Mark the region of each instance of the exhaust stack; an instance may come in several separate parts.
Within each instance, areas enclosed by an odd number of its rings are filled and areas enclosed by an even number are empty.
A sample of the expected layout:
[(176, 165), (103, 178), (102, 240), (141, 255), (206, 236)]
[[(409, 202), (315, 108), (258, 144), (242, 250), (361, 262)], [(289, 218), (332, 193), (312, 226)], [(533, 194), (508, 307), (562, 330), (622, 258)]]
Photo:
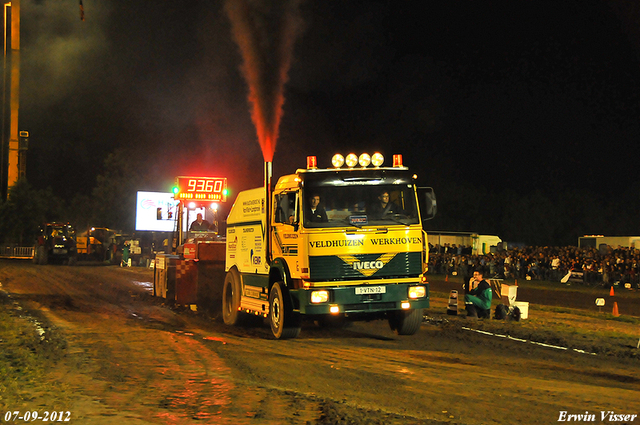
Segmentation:
[(271, 254), (270, 220), (271, 212), (271, 197), (272, 161), (264, 161), (264, 176), (265, 198), (265, 213), (266, 217), (265, 224), (266, 222), (265, 230), (266, 234), (265, 238), (267, 258), (266, 259), (267, 263), (270, 264), (272, 259)]

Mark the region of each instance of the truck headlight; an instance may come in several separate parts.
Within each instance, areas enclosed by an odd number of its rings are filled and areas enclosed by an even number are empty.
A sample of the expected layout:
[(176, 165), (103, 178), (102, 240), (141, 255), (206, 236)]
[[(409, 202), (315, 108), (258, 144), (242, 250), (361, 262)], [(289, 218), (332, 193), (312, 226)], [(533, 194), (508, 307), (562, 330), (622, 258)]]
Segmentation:
[(312, 291), (311, 294), (311, 303), (323, 303), (328, 301), (329, 299), (329, 292), (326, 290), (318, 290), (316, 291)]
[(426, 296), (426, 290), (425, 286), (411, 286), (413, 287), (409, 287), (408, 294), (408, 298), (413, 299), (422, 298)]

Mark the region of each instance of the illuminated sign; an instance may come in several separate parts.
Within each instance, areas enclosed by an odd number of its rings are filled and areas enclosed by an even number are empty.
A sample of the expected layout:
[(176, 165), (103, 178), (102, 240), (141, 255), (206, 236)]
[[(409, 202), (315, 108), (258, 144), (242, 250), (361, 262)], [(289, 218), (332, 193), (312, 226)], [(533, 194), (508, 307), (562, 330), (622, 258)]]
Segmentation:
[(227, 179), (215, 177), (177, 177), (177, 187), (173, 198), (177, 200), (206, 201), (226, 202), (227, 188)]
[(177, 203), (173, 198), (172, 193), (150, 192), (145, 192), (139, 191), (137, 195), (136, 218), (135, 231), (148, 231), (173, 232), (176, 225)]

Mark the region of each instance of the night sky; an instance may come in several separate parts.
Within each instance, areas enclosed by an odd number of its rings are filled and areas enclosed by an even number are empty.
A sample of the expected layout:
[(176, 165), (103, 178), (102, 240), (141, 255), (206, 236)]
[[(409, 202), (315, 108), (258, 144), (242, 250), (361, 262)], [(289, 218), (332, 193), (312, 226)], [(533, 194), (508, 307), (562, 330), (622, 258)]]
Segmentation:
[[(640, 132), (640, 7), (633, 1), (500, 2), (368, 1), (323, 1), (303, 1), (300, 11), (305, 26), (295, 43), (274, 161), (274, 177), (304, 167), (306, 155), (317, 155), (320, 167), (329, 167), (332, 153), (381, 151), (390, 160), (392, 154), (400, 152), (423, 184), (439, 187), (454, 182), (493, 191), (509, 189), (519, 192), (590, 189), (613, 197), (638, 180), (637, 143)], [(36, 188), (52, 187), (55, 193), (69, 200), (77, 193), (90, 193), (108, 152), (125, 148), (148, 178), (139, 190), (169, 191), (175, 176), (193, 174), (227, 176), (233, 192), (262, 184), (262, 158), (247, 99), (248, 88), (240, 69), (242, 59), (221, 1), (160, 2), (83, 0), (86, 20), (80, 21), (77, 1), (22, 0), (22, 64), (20, 129), (31, 132), (27, 177)]]

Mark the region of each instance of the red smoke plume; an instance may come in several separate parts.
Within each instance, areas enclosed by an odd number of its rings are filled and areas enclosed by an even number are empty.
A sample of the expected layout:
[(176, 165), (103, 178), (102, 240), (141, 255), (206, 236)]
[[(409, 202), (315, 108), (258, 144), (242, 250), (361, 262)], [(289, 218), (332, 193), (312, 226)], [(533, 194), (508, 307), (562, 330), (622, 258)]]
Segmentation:
[(265, 162), (272, 162), (276, 144), (284, 99), (284, 88), (291, 62), (294, 42), (301, 26), (299, 11), (300, 0), (226, 0), (226, 10), (232, 24), (233, 35), (241, 51), (244, 60), (242, 68), (249, 87), (249, 98), (252, 108), (251, 113)]

